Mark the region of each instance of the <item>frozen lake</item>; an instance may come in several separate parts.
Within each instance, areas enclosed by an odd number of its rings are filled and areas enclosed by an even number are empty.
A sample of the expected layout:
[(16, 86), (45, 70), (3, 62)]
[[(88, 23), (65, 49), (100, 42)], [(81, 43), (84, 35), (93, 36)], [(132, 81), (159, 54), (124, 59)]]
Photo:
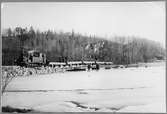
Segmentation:
[(33, 109), (37, 111), (52, 112), (80, 112), (84, 111), (111, 112), (166, 112), (165, 93), (165, 65), (160, 66), (132, 68), (112, 69), (107, 70), (101, 69), (98, 71), (91, 71), (73, 72), (57, 73), (45, 75), (38, 75), (26, 77), (18, 77), (12, 80), (12, 81), (7, 87), (7, 92), (4, 93), (2, 99), (2, 106), (10, 106), (20, 108), (29, 108)]

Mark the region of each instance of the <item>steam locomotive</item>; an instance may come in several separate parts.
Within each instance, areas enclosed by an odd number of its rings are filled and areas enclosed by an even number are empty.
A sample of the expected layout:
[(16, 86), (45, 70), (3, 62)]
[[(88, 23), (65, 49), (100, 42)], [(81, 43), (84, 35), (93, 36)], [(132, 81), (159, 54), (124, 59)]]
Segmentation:
[(32, 50), (28, 51), (24, 51), (21, 53), (19, 58), (15, 61), (16, 65), (20, 66), (31, 67), (36, 67), (44, 65), (45, 66), (49, 64), (49, 62), (46, 58), (46, 54), (42, 53), (42, 52), (35, 50)]

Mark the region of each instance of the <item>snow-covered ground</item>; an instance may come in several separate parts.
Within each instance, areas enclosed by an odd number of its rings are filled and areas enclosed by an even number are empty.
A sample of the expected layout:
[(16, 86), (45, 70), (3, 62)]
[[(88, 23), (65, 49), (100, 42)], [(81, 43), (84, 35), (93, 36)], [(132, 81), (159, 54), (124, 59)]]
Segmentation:
[(130, 68), (108, 69), (110, 70), (101, 69), (98, 71), (93, 71), (71, 72), (57, 73), (46, 75), (37, 75), (26, 77), (20, 77), (14, 78), (10, 84), (6, 88), (7, 92), (4, 93), (2, 99), (2, 106), (9, 106), (19, 108), (29, 108), (33, 109), (37, 111), (52, 112), (83, 112), (91, 111), (104, 112), (166, 112), (165, 93), (165, 64), (160, 66), (148, 67)]

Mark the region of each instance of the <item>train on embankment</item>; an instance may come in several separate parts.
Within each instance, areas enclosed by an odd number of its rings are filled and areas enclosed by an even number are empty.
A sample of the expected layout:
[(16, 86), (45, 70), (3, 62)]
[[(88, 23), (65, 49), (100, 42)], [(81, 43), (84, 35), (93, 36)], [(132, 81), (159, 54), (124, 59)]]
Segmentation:
[(91, 69), (99, 69), (100, 66), (112, 65), (114, 63), (110, 62), (106, 62), (92, 61), (75, 61), (59, 62), (49, 62), (49, 60), (47, 60), (46, 55), (46, 54), (41, 52), (37, 50), (32, 50), (26, 51), (24, 50), (20, 55), (20, 56), (15, 62), (17, 66), (30, 67), (35, 67), (48, 66), (53, 68), (54, 67), (70, 67), (70, 70), (78, 71), (81, 70), (85, 70), (85, 66), (87, 70), (88, 68), (89, 70), (89, 66)]

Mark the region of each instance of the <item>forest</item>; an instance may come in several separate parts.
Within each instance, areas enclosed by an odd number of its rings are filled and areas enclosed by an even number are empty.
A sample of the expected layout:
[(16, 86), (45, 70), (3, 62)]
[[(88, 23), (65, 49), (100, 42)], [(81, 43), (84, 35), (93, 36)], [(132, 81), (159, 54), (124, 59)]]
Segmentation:
[(38, 50), (46, 54), (48, 60), (53, 62), (78, 61), (109, 61), (115, 64), (131, 64), (141, 62), (150, 62), (158, 59), (159, 60), (165, 59), (165, 50), (160, 43), (150, 40), (133, 36), (131, 37), (117, 36), (107, 39), (104, 37), (100, 37), (93, 35), (84, 35), (77, 33), (73, 30), (69, 32), (58, 32), (50, 30), (44, 31), (36, 30), (32, 27), (28, 28), (17, 27), (13, 29), (9, 28), (2, 30), (2, 65), (14, 65), (14, 61), (19, 57), (22, 50), (31, 50), (33, 49)]

